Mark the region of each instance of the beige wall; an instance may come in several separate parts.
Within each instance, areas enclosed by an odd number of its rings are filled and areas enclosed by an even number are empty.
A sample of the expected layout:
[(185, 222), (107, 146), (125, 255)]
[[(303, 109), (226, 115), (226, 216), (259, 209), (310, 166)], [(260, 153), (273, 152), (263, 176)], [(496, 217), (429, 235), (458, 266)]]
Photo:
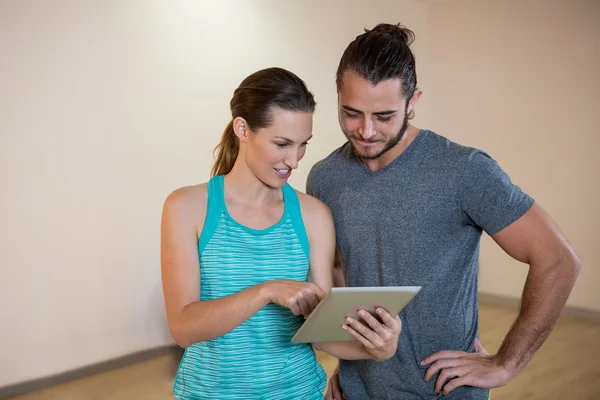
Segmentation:
[(212, 161), (211, 153), (230, 117), (228, 104), (235, 87), (252, 71), (275, 65), (291, 69), (306, 80), (318, 100), (314, 137), (305, 160), (290, 182), (302, 190), (310, 166), (343, 142), (337, 122), (334, 73), (343, 49), (365, 26), (371, 26), (394, 13), (419, 31), (425, 31), (425, 5), (388, 0), (378, 8), (363, 2), (213, 1), (35, 1), (7, 0), (0, 2), (0, 174), (1, 185), (0, 271), (0, 386), (45, 376), (143, 349), (172, 343), (165, 321), (159, 271), (159, 226), (162, 203), (169, 192), (180, 186), (206, 181)]
[[(163, 310), (158, 257), (160, 211), (164, 198), (173, 188), (206, 180), (212, 162), (211, 152), (229, 118), (227, 105), (234, 88), (249, 72), (275, 64), (292, 70), (305, 79), (318, 101), (314, 134), (306, 157), (290, 181), (301, 190), (310, 166), (344, 141), (337, 124), (334, 73), (344, 47), (364, 28), (381, 21), (404, 23), (416, 32), (419, 79), (425, 94), (418, 106), (416, 123), (463, 143), (487, 149), (516, 180), (551, 212), (573, 243), (587, 266), (569, 303), (600, 310), (600, 299), (592, 289), (600, 285), (597, 250), (592, 229), (599, 220), (591, 202), (598, 197), (597, 162), (592, 153), (597, 146), (598, 77), (591, 72), (598, 67), (598, 28), (592, 25), (598, 10), (596, 1), (542, 3), (437, 1), (322, 2), (238, 1), (200, 2), (132, 1), (32, 1), (6, 0), (0, 3), (0, 169), (2, 226), (0, 230), (0, 386), (57, 373), (139, 350), (170, 343)], [(481, 290), (517, 296), (526, 267), (515, 265), (486, 241), (482, 257)]]
[[(551, 215), (571, 242), (585, 264), (568, 305), (600, 311), (600, 255), (597, 228), (600, 224), (600, 214), (597, 209), (600, 192), (600, 159), (596, 154), (600, 144), (600, 2), (592, 0), (564, 1), (473, 1), (453, 0), (429, 2), (428, 16), (430, 60), (434, 73), (424, 94), (431, 97), (429, 120), (433, 128), (461, 143), (484, 149), (497, 159), (513, 180), (536, 199)], [(480, 292), (519, 297), (528, 267), (509, 258), (487, 235), (483, 241), (480, 262)]]

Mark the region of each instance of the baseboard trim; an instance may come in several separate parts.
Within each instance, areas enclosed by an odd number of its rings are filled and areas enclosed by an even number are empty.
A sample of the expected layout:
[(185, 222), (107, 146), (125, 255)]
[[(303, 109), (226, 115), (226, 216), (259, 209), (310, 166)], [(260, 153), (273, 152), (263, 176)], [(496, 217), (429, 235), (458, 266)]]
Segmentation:
[(160, 347), (141, 351), (120, 357), (79, 368), (47, 377), (27, 381), (3, 387), (0, 387), (0, 400), (4, 400), (16, 396), (54, 386), (112, 370), (152, 359), (156, 357), (172, 353), (182, 352), (177, 345), (168, 345)]
[[(518, 307), (520, 303), (520, 298), (517, 298), (486, 293), (479, 293), (478, 297), (481, 302), (498, 305)], [(598, 321), (600, 321), (600, 310), (594, 310), (581, 307), (572, 306), (566, 305), (562, 312), (562, 315), (566, 315), (580, 317)]]

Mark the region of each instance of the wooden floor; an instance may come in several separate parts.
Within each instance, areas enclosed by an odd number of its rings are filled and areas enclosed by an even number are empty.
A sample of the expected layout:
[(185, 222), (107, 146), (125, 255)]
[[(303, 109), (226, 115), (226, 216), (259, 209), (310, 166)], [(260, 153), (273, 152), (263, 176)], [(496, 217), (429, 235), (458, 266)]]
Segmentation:
[[(600, 400), (600, 322), (569, 316), (562, 316), (553, 332), (536, 356), (520, 374), (506, 386), (492, 391), (492, 400), (544, 399), (577, 400)], [(176, 356), (164, 356), (149, 361), (14, 398), (20, 400), (160, 400), (173, 399), (172, 392), (173, 379), (179, 362)], [(498, 348), (506, 332), (516, 315), (516, 309), (505, 306), (480, 304), (480, 336), (483, 344), (491, 354)], [(319, 360), (328, 374), (335, 368), (336, 360), (325, 354), (318, 353)]]

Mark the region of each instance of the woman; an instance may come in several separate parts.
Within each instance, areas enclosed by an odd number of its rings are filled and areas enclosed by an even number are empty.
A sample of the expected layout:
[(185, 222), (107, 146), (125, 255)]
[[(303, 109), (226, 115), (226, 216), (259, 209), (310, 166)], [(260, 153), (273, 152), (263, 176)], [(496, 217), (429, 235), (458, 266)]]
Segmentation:
[[(227, 127), (217, 148), (217, 159), (209, 183), (177, 189), (166, 199), (163, 211), (161, 247), (162, 280), (169, 327), (176, 342), (186, 350), (175, 380), (174, 391), (176, 399), (322, 399), (327, 378), (310, 345), (291, 343), (291, 339), (304, 320), (331, 287), (335, 240), (332, 218), (327, 207), (318, 200), (293, 190), (286, 182), (304, 154), (311, 132), (315, 101), (302, 80), (290, 72), (279, 68), (269, 68), (250, 75), (237, 88), (231, 101), (232, 120)], [(314, 346), (337, 357), (349, 359), (387, 359), (395, 353), (400, 328), (399, 320), (390, 318), (383, 325), (370, 318), (380, 334), (366, 331), (354, 321), (343, 326), (359, 340), (353, 342), (321, 343)], [(313, 282), (306, 282), (309, 273)]]

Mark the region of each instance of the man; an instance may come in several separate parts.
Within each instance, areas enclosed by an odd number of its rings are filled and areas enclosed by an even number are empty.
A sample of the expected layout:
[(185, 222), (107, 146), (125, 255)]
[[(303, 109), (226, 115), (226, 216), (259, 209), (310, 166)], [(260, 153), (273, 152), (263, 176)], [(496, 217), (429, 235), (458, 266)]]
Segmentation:
[[(415, 61), (409, 46), (415, 38), (411, 31), (399, 25), (381, 24), (354, 39), (343, 53), (337, 73), (340, 127), (349, 141), (314, 166), (308, 177), (307, 192), (324, 201), (332, 211), (336, 229), (336, 286), (422, 286), (422, 290), (400, 314), (403, 325), (396, 356), (384, 362), (340, 360), (339, 370), (331, 380), (327, 398), (341, 399), (340, 386), (346, 399), (432, 399), (442, 392), (447, 399), (489, 399), (489, 388), (505, 385), (525, 366), (550, 333), (573, 286), (581, 266), (576, 254), (550, 218), (535, 201), (516, 186), (489, 155), (479, 150), (458, 145), (435, 133), (412, 126), (408, 121), (421, 94), (417, 86)], [(530, 265), (518, 317), (496, 355), (488, 355), (478, 342), (477, 268), (481, 231), (487, 232), (511, 257)]]

